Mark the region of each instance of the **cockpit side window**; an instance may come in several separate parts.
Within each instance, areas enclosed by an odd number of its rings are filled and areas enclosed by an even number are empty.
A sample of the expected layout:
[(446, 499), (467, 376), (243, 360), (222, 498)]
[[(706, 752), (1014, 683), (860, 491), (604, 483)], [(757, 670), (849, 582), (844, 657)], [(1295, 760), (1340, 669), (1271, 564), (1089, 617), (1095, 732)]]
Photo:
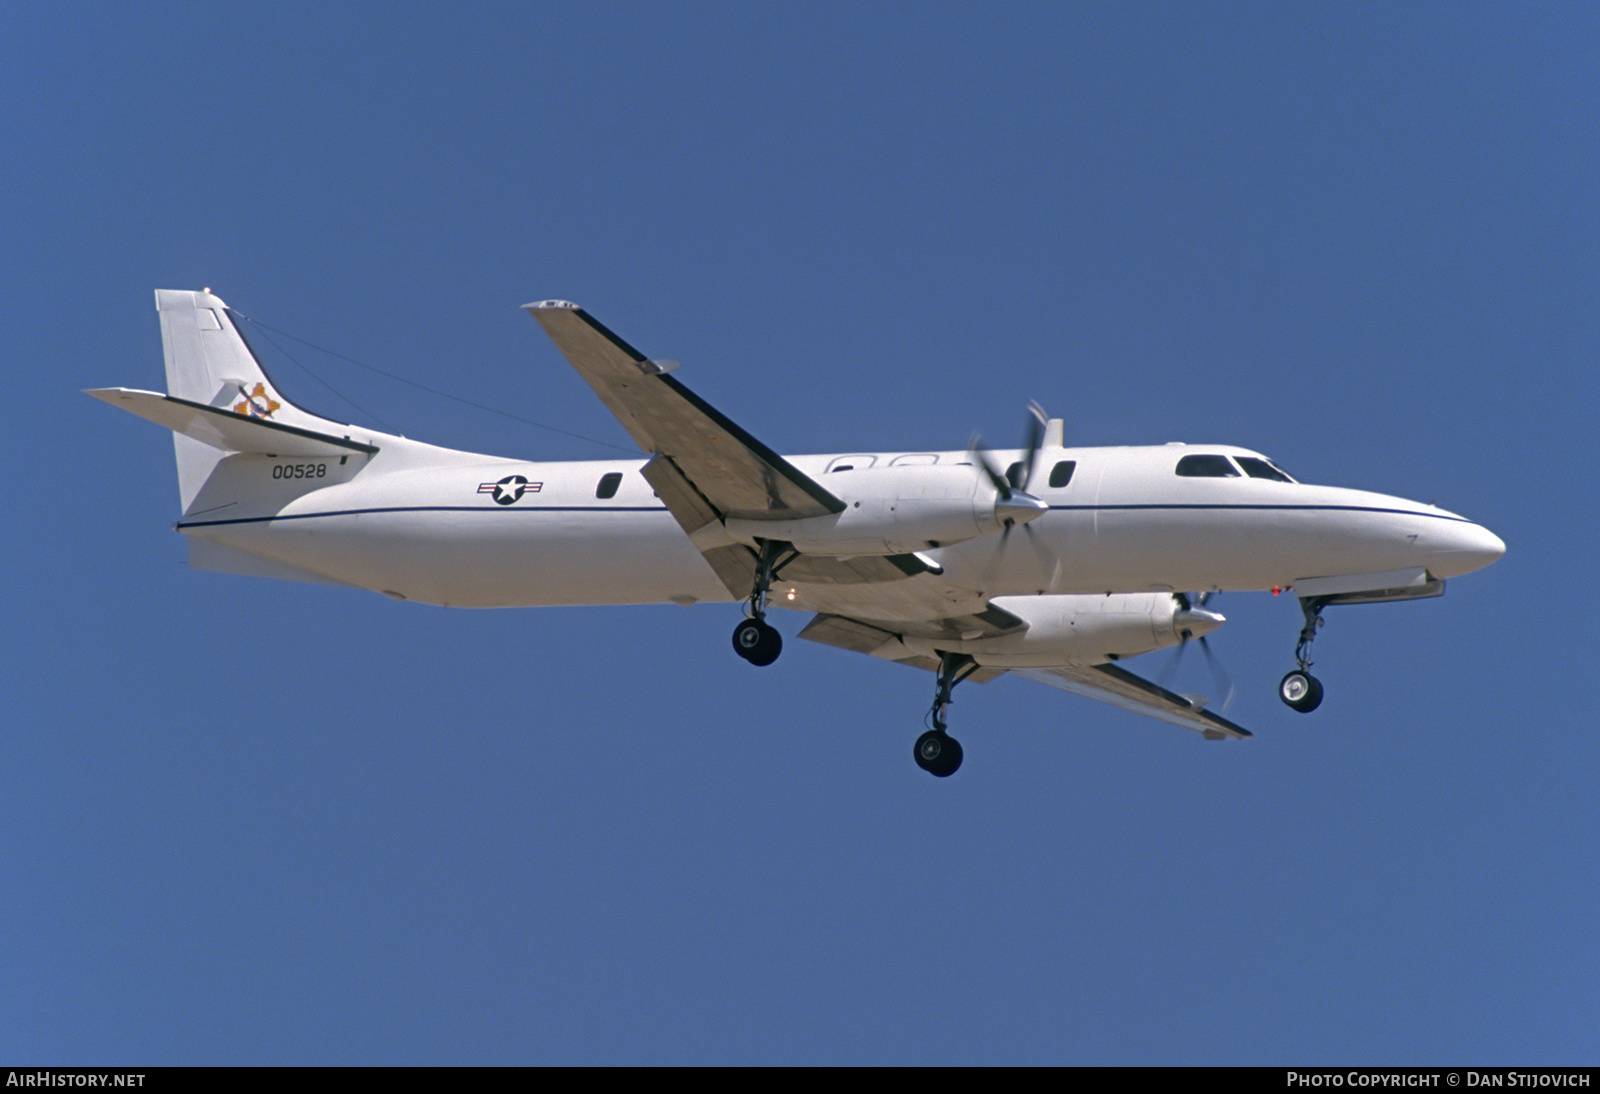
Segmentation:
[(602, 476), (596, 488), (596, 498), (601, 499), (609, 499), (615, 497), (623, 477), (621, 472), (609, 472)]
[(1239, 472), (1225, 455), (1214, 454), (1184, 456), (1178, 461), (1175, 472), (1178, 476), (1189, 477), (1239, 477)]
[(1291, 483), (1296, 481), (1266, 460), (1255, 457), (1240, 456), (1235, 458), (1249, 477)]

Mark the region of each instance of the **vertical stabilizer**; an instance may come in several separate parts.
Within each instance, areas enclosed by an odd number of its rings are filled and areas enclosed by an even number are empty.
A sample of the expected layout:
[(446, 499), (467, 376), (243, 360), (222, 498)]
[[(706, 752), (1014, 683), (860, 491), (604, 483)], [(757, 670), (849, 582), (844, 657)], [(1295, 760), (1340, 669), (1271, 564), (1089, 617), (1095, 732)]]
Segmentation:
[[(169, 394), (192, 402), (275, 423), (323, 432), (343, 431), (346, 427), (293, 406), (274, 386), (240, 332), (225, 303), (208, 291), (157, 290), (155, 296), (161, 324)], [(186, 511), (224, 452), (180, 433), (174, 435), (182, 504)]]

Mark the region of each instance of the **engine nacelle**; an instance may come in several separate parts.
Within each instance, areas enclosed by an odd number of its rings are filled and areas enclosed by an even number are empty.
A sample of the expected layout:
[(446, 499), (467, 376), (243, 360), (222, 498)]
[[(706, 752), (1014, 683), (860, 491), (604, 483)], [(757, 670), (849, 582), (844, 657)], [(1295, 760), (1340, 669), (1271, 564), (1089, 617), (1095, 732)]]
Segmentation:
[(847, 506), (841, 513), (791, 520), (728, 518), (724, 526), (733, 537), (747, 543), (762, 539), (787, 541), (803, 553), (831, 557), (909, 553), (963, 541), (1001, 530), (1004, 521), (996, 513), (997, 495), (978, 468), (968, 465), (918, 465), (862, 469), (826, 476), (826, 484)]
[(994, 598), (993, 603), (1028, 623), (1025, 631), (994, 637), (963, 640), (905, 638), (905, 646), (933, 656), (938, 651), (967, 654), (983, 665), (1001, 668), (1041, 668), (1071, 664), (1088, 665), (1174, 646), (1188, 637), (1201, 637), (1226, 622), (1220, 613), (1184, 607), (1179, 598), (1169, 592), (1108, 595), (1065, 595)]

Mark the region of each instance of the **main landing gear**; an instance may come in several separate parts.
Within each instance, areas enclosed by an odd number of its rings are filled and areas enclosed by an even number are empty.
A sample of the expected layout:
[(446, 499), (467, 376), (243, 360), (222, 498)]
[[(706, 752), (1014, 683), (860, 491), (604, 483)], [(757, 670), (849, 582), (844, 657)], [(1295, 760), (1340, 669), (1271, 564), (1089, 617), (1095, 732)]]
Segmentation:
[(1298, 668), (1285, 675), (1280, 682), (1279, 693), (1281, 700), (1292, 709), (1302, 713), (1308, 713), (1319, 707), (1324, 695), (1324, 688), (1320, 681), (1309, 673), (1311, 644), (1323, 623), (1320, 610), (1329, 602), (1323, 598), (1301, 598), (1300, 602), (1305, 620), (1295, 651)]
[(733, 633), (732, 642), (735, 652), (753, 665), (764, 666), (772, 664), (781, 653), (782, 641), (780, 633), (762, 618), (747, 618), (738, 625)]
[(782, 641), (780, 633), (765, 621), (767, 596), (775, 570), (795, 553), (788, 544), (775, 541), (761, 541), (756, 577), (746, 609), (747, 618), (736, 627), (732, 636), (732, 645), (738, 655), (753, 665), (764, 666), (772, 664), (781, 653)]
[(972, 657), (962, 654), (941, 653), (936, 696), (930, 713), (933, 728), (919, 736), (914, 746), (914, 759), (919, 767), (938, 777), (948, 777), (960, 767), (963, 757), (963, 751), (959, 742), (947, 734), (947, 714), (954, 686), (975, 672), (979, 666)]

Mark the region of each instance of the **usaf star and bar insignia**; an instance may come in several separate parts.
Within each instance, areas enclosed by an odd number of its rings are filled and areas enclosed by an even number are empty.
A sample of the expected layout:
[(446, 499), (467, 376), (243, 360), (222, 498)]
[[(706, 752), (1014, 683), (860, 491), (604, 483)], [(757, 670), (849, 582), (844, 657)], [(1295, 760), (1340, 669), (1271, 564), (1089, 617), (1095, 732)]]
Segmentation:
[(542, 482), (530, 482), (525, 476), (511, 475), (494, 482), (481, 483), (476, 491), (480, 494), (492, 494), (495, 502), (500, 505), (512, 505), (522, 498), (525, 493), (538, 493), (542, 488)]

